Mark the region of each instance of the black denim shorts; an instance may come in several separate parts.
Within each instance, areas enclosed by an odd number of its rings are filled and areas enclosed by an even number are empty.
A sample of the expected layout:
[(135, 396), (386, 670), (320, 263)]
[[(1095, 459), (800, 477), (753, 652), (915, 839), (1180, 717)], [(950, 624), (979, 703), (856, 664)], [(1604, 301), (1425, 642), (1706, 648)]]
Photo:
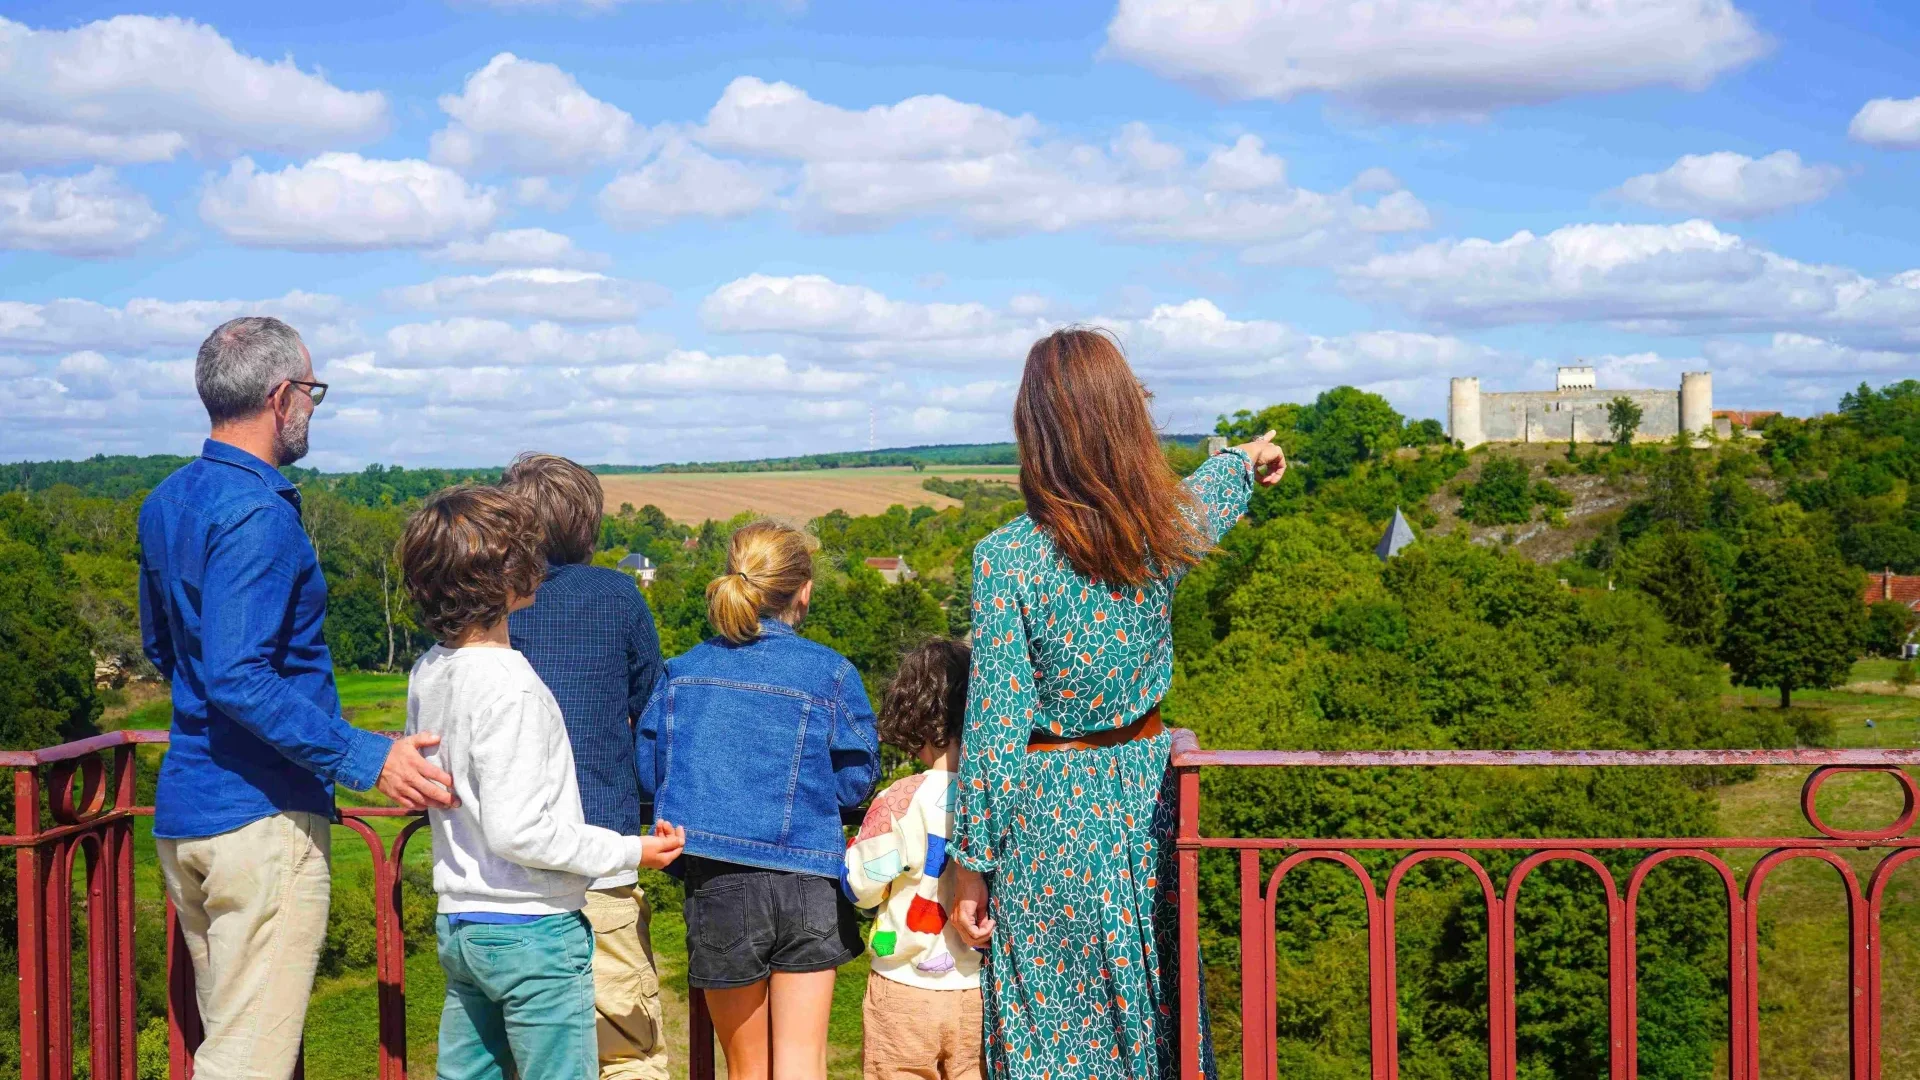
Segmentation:
[(732, 989), (768, 979), (773, 972), (805, 973), (838, 968), (858, 956), (864, 947), (857, 914), (832, 878), (727, 863), (687, 856), (685, 911), (690, 985), (703, 989)]

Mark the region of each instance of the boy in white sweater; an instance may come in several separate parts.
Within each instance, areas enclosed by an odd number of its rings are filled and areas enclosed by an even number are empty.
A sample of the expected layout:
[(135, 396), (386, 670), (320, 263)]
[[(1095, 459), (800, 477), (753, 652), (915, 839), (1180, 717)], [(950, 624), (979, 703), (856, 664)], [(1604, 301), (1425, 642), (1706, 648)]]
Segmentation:
[(454, 778), (455, 808), (429, 813), (434, 855), (438, 950), (447, 985), (440, 1028), (438, 1070), (440, 1080), (590, 1080), (598, 1074), (592, 931), (580, 913), (589, 882), (638, 866), (663, 867), (679, 855), (684, 833), (662, 820), (648, 837), (633, 837), (585, 824), (569, 742), (559, 709), (527, 661), (509, 646), (507, 615), (532, 602), (542, 571), (534, 513), (524, 501), (499, 489), (466, 487), (438, 493), (409, 520), (399, 551), (406, 587), (440, 643), (420, 658), (410, 674), (407, 731), (439, 734), (436, 762)]

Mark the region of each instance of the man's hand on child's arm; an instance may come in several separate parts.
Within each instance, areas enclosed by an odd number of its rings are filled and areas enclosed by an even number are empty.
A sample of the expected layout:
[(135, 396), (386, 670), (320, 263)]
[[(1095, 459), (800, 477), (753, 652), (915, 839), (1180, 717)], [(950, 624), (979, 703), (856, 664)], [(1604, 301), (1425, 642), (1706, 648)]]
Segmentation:
[(663, 819), (657, 819), (651, 835), (642, 837), (642, 853), (641, 866), (653, 869), (663, 869), (680, 856), (685, 844), (685, 828), (675, 826)]
[(408, 810), (445, 809), (459, 806), (459, 801), (452, 791), (454, 781), (450, 774), (432, 764), (421, 753), (421, 749), (430, 749), (440, 742), (439, 735), (430, 732), (409, 735), (394, 741), (376, 784), (377, 790)]
[(988, 888), (982, 875), (956, 863), (954, 923), (963, 942), (978, 949), (987, 945), (996, 922), (989, 916)]

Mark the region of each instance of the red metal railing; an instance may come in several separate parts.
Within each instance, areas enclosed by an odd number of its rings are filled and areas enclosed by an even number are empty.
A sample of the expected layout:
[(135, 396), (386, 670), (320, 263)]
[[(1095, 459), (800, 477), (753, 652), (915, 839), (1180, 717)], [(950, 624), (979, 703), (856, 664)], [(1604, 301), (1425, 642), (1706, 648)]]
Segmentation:
[[(96, 1080), (135, 1080), (138, 1071), (134, 958), (134, 818), (153, 814), (153, 807), (136, 803), (138, 747), (168, 743), (168, 731), (120, 731), (37, 751), (0, 751), (0, 766), (14, 773), (13, 833), (0, 836), (0, 848), (14, 848), (17, 873), (21, 1080), (66, 1080), (74, 1074), (73, 913), (75, 859), (85, 859), (89, 1075)], [(406, 1080), (406, 943), (402, 921), (401, 870), (410, 842), (425, 824), (424, 816), (395, 808), (341, 807), (342, 824), (362, 838), (372, 855), (376, 944), (378, 1080)], [(192, 1053), (202, 1040), (193, 973), (170, 901), (165, 920), (170, 1077), (185, 1080), (193, 1075)], [(689, 1074), (691, 1080), (711, 1080), (715, 1071), (715, 1045), (702, 993), (691, 992)], [(389, 842), (369, 822), (381, 817), (412, 817)]]
[[(1814, 858), (1837, 868), (1848, 894), (1851, 1080), (1879, 1080), (1882, 1027), (1880, 920), (1890, 874), (1920, 854), (1920, 839), (1908, 837), (1920, 790), (1902, 767), (1920, 765), (1920, 750), (1251, 752), (1201, 750), (1190, 731), (1175, 731), (1173, 758), (1179, 793), (1178, 853), (1182, 1032), (1199, 1030), (1199, 858), (1204, 849), (1236, 852), (1239, 864), (1243, 1064), (1245, 1080), (1276, 1080), (1275, 921), (1279, 890), (1288, 873), (1308, 861), (1329, 861), (1352, 871), (1363, 890), (1368, 924), (1371, 1077), (1386, 1080), (1399, 1077), (1395, 935), (1395, 897), (1408, 870), (1437, 858), (1463, 865), (1477, 878), (1488, 913), (1488, 1039), (1490, 1080), (1514, 1080), (1517, 1071), (1514, 914), (1521, 887), (1532, 872), (1548, 862), (1569, 861), (1591, 868), (1607, 893), (1610, 1080), (1632, 1080), (1637, 1074), (1636, 912), (1642, 886), (1650, 870), (1672, 859), (1694, 859), (1713, 867), (1725, 888), (1729, 915), (1729, 1074), (1732, 1080), (1757, 1080), (1759, 1073), (1758, 915), (1761, 890), (1772, 871), (1793, 859)], [(1811, 766), (1800, 800), (1815, 837), (1424, 839), (1227, 838), (1202, 836), (1199, 826), (1201, 768), (1624, 766)], [(1905, 804), (1895, 821), (1879, 830), (1833, 828), (1820, 818), (1814, 802), (1823, 783), (1840, 772), (1887, 773), (1900, 784)], [(1595, 851), (1645, 851), (1628, 878), (1625, 896)], [(1504, 891), (1471, 852), (1528, 852), (1507, 875)], [(1404, 852), (1379, 887), (1355, 851)], [(1887, 849), (1865, 884), (1838, 850)], [(1765, 849), (1744, 882), (1715, 850)], [(1201, 1073), (1198, 1039), (1182, 1039), (1182, 1080), (1197, 1080)], [(1262, 877), (1262, 853), (1282, 852), (1278, 864)]]
[[(1190, 732), (1175, 731), (1172, 765), (1177, 774), (1181, 1030), (1199, 1030), (1199, 856), (1206, 849), (1237, 852), (1240, 870), (1242, 1045), (1246, 1080), (1277, 1080), (1274, 983), (1276, 906), (1281, 882), (1300, 864), (1321, 859), (1346, 867), (1362, 885), (1368, 920), (1372, 1077), (1387, 1080), (1399, 1076), (1394, 922), (1397, 893), (1408, 871), (1431, 859), (1463, 865), (1479, 882), (1488, 913), (1488, 1038), (1491, 1080), (1514, 1080), (1517, 1068), (1513, 916), (1522, 884), (1539, 865), (1564, 859), (1593, 869), (1608, 898), (1611, 1080), (1637, 1077), (1636, 909), (1644, 880), (1653, 868), (1672, 859), (1699, 860), (1716, 870), (1729, 900), (1730, 1080), (1758, 1080), (1758, 899), (1768, 875), (1784, 862), (1809, 857), (1835, 866), (1847, 889), (1850, 926), (1851, 1080), (1879, 1080), (1881, 1036), (1880, 917), (1891, 873), (1920, 854), (1920, 839), (1909, 838), (1920, 790), (1902, 767), (1920, 765), (1920, 750), (1471, 752), (1252, 752), (1200, 750)], [(1199, 773), (1202, 768), (1552, 766), (1758, 766), (1810, 766), (1801, 806), (1818, 836), (1749, 838), (1299, 839), (1206, 837), (1199, 831)], [(88, 1028), (86, 1035), (94, 1080), (134, 1080), (137, 1075), (134, 978), (133, 819), (153, 810), (136, 802), (137, 748), (167, 742), (167, 733), (130, 730), (38, 751), (0, 752), (14, 779), (14, 830), (0, 844), (16, 850), (22, 1080), (65, 1080), (74, 1073), (72, 886), (76, 859), (84, 859), (87, 920)], [(345, 808), (341, 815), (374, 855), (379, 1080), (406, 1077), (405, 947), (400, 900), (402, 859), (423, 820), (410, 820), (388, 843), (369, 819), (405, 815), (393, 809)], [(1822, 783), (1846, 770), (1891, 774), (1904, 791), (1904, 809), (1892, 824), (1877, 830), (1840, 830), (1820, 820), (1814, 802)], [(166, 926), (171, 1077), (187, 1079), (199, 1033), (192, 974), (169, 906)], [(711, 1080), (715, 1045), (701, 994), (690, 1000), (690, 1080)], [(1627, 879), (1625, 896), (1596, 851), (1646, 851)], [(1501, 888), (1472, 852), (1522, 852)], [(1402, 852), (1380, 888), (1353, 852)], [(1888, 850), (1864, 883), (1838, 851), (1861, 849)], [(1716, 850), (1766, 850), (1742, 881)], [(1198, 1039), (1180, 1039), (1182, 1080), (1201, 1075)], [(1279, 852), (1279, 864), (1262, 876), (1262, 853)]]

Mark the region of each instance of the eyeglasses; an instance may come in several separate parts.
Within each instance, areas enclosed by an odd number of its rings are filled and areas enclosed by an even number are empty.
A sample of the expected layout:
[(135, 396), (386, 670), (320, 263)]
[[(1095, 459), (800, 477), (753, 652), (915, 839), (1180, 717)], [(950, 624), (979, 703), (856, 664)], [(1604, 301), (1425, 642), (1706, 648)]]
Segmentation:
[(288, 384), (294, 386), (302, 388), (309, 396), (314, 406), (319, 406), (325, 399), (328, 388), (328, 383), (300, 380), (287, 380)]

